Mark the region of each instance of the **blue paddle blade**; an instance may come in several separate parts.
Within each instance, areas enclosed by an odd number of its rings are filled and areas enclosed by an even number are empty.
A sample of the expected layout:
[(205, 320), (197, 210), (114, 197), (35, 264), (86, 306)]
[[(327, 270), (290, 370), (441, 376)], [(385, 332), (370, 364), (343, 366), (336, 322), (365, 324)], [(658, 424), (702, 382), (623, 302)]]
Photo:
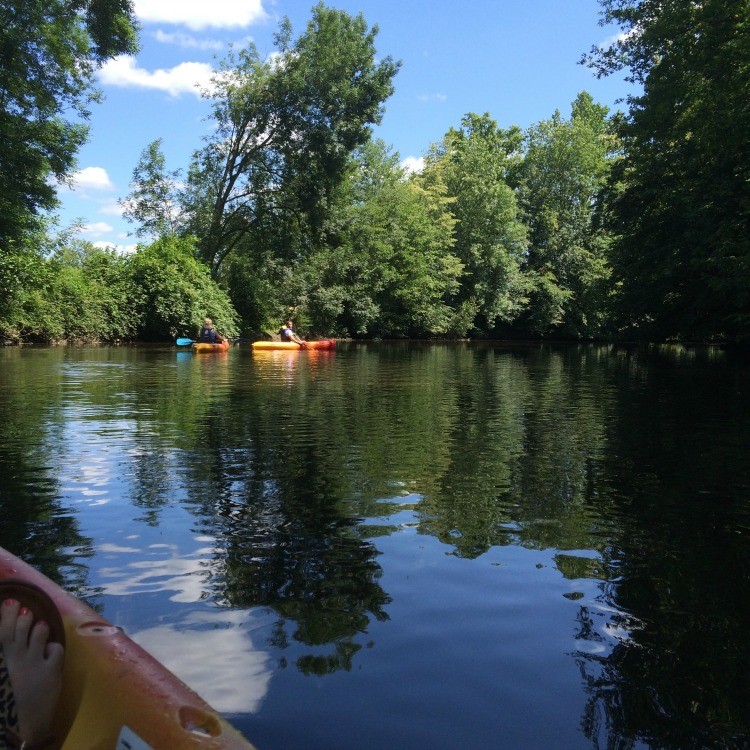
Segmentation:
[(176, 345), (181, 346), (185, 346), (193, 343), (195, 342), (191, 339), (187, 338), (177, 338), (176, 341)]

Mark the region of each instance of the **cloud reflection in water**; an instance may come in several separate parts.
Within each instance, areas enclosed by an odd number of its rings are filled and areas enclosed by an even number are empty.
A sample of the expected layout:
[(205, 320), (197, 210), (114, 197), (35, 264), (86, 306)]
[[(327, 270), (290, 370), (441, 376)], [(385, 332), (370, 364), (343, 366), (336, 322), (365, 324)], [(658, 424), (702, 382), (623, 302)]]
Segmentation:
[[(100, 574), (106, 581), (106, 591), (107, 595), (124, 596), (143, 593), (166, 592), (175, 592), (168, 598), (174, 602), (187, 603), (198, 602), (204, 599), (211, 573), (210, 569), (206, 564), (206, 559), (215, 553), (215, 548), (199, 548), (190, 555), (179, 555), (177, 546), (160, 544), (147, 547), (147, 554), (155, 555), (172, 554), (168, 557), (154, 557), (125, 564), (119, 561), (116, 567), (101, 568)], [(136, 553), (141, 550), (129, 547), (128, 552)], [(100, 547), (101, 552), (112, 551)], [(126, 548), (121, 548), (117, 552), (123, 552)]]
[(244, 611), (229, 611), (214, 613), (201, 613), (179, 625), (169, 625), (150, 628), (131, 634), (132, 638), (199, 694), (217, 710), (223, 713), (257, 713), (268, 690), (271, 677), (269, 654), (254, 649), (246, 624), (251, 615)]
[[(169, 601), (185, 604), (202, 604), (204, 609), (191, 611), (178, 621), (148, 628), (127, 634), (200, 695), (217, 710), (223, 713), (254, 713), (258, 711), (269, 688), (272, 673), (269, 654), (254, 647), (250, 634), (256, 619), (246, 610), (205, 609), (207, 592), (211, 590), (211, 568), (205, 563), (218, 551), (212, 547), (200, 547), (188, 555), (181, 555), (176, 545), (153, 544), (143, 549), (104, 544), (98, 550), (105, 554), (130, 554), (153, 555), (151, 559), (139, 559), (129, 563), (119, 560), (117, 566), (101, 569), (100, 574), (105, 581), (105, 593), (109, 596), (128, 596), (170, 591)], [(204, 537), (198, 541), (209, 542), (214, 540)]]

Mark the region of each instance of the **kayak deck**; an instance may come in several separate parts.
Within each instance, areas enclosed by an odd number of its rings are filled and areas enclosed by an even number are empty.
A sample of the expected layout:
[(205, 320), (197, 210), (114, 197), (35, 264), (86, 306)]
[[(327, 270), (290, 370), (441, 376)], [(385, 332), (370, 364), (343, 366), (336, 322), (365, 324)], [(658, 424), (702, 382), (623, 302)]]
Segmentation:
[[(89, 607), (6, 550), (0, 548), (0, 581), (10, 578), (23, 580), (42, 588), (55, 603), (62, 617), (65, 634), (65, 664), (63, 674), (63, 689), (52, 732), (57, 739), (53, 747), (63, 750), (98, 750), (102, 748), (140, 750), (253, 750), (253, 746), (199, 696), (127, 636)], [(211, 658), (207, 653), (196, 658)]]
[(308, 347), (302, 347), (299, 343), (288, 341), (259, 341), (253, 342), (252, 347), (255, 350), (291, 350), (316, 349), (330, 349), (335, 348), (335, 340), (330, 339), (324, 340), (315, 340), (306, 342)]

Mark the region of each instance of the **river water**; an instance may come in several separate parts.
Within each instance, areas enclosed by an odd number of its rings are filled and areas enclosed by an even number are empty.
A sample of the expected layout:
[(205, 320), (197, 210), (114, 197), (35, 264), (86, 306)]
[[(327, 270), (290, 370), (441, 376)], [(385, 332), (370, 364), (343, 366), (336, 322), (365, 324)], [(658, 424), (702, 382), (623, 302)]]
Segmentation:
[(254, 352), (241, 346), (218, 355), (195, 355), (168, 347), (3, 349), (0, 353), (0, 543), (101, 611), (219, 709), (261, 750), (648, 748), (743, 748), (750, 744), (750, 369), (748, 362), (718, 348), (375, 343), (341, 345), (335, 352)]

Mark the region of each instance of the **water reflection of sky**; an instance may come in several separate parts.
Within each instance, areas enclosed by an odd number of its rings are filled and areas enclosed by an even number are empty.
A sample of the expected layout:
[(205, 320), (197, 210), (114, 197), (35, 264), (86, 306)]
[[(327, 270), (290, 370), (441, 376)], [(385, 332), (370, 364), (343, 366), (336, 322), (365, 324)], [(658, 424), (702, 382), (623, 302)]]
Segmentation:
[[(186, 489), (176, 454), (152, 455), (139, 446), (136, 436), (148, 431), (148, 422), (97, 418), (95, 409), (75, 410), (66, 423), (66, 443), (76, 460), (62, 461), (60, 493), (72, 507), (87, 506), (81, 518), (82, 528), (92, 537), (97, 563), (91, 570), (91, 586), (106, 598), (105, 614), (218, 710), (228, 714), (255, 714), (260, 710), (274, 674), (274, 657), (257, 644), (265, 642), (272, 627), (257, 610), (222, 609), (213, 603), (215, 563), (226, 553), (214, 537), (195, 532), (194, 517), (181, 501)], [(491, 548), (484, 561), (501, 572), (485, 579), (488, 606), (475, 599), (476, 578), (464, 580), (443, 548), (433, 542), (406, 547), (392, 535), (419, 539), (420, 525), (430, 514), (423, 497), (404, 482), (393, 481), (394, 494), (381, 496), (360, 510), (359, 524), (364, 538), (378, 539), (385, 587), (395, 600), (408, 599), (411, 618), (428, 623), (440, 622), (445, 599), (474, 610), (475, 641), (497, 627), (494, 601), (501, 600), (514, 610), (536, 610), (537, 585), (552, 596), (588, 602), (587, 623), (568, 645), (568, 651), (602, 656), (628, 637), (628, 631), (617, 624), (617, 613), (600, 602), (595, 567), (598, 557), (594, 551), (576, 550), (560, 562), (551, 551), (531, 551), (512, 546)], [(431, 674), (434, 667), (429, 659), (422, 665), (413, 646), (396, 640), (393, 653), (410, 653), (411, 668)], [(138, 471), (152, 471), (148, 485), (159, 488), (149, 503), (138, 503)], [(290, 658), (330, 651), (292, 643), (287, 651)], [(441, 649), (441, 637), (429, 628), (417, 634), (422, 642), (434, 640), (430, 653)], [(521, 639), (518, 622), (503, 625), (505, 640)], [(545, 637), (544, 627), (527, 621), (521, 629), (539, 629), (539, 641)], [(418, 590), (434, 593), (415, 598), (414, 581), (423, 578)], [(383, 632), (377, 640), (381, 651), (389, 648)], [(546, 659), (560, 658), (558, 648), (549, 648)], [(397, 616), (398, 606), (391, 604), (389, 614)], [(448, 536), (460, 538), (459, 530), (448, 531)], [(139, 608), (138, 614), (128, 612), (132, 605)], [(489, 594), (501, 582), (497, 595)]]
[[(213, 546), (201, 546), (188, 553), (181, 553), (177, 545), (166, 543), (149, 544), (143, 548), (134, 543), (138, 539), (130, 536), (130, 546), (107, 542), (97, 545), (96, 552), (102, 564), (98, 571), (99, 582), (109, 597), (129, 597), (156, 593), (166, 595), (171, 602), (200, 607), (181, 607), (165, 623), (162, 616), (157, 618), (160, 622), (145, 628), (127, 629), (128, 635), (157, 658), (219, 711), (227, 713), (256, 713), (268, 691), (271, 675), (269, 654), (254, 646), (251, 632), (263, 626), (262, 620), (245, 610), (223, 610), (207, 607), (205, 602), (211, 589), (209, 561), (217, 551)], [(193, 541), (206, 545), (214, 541), (208, 537), (196, 536)], [(117, 619), (118, 606), (114, 603), (109, 606)], [(109, 560), (116, 561), (115, 565), (106, 565)]]
[(152, 654), (158, 654), (160, 661), (183, 681), (194, 689), (218, 711), (226, 713), (257, 713), (268, 690), (271, 678), (270, 656), (255, 647), (250, 634), (254, 625), (254, 617), (245, 611), (213, 611), (189, 614), (177, 622), (129, 633), (136, 642)]
[(122, 461), (126, 456), (128, 442), (135, 429), (135, 422), (127, 420), (112, 420), (84, 419), (76, 407), (76, 417), (65, 421), (63, 442), (71, 455), (61, 457), (60, 494), (72, 504), (103, 505), (117, 498), (124, 482)]
[(664, 713), (651, 720), (652, 696), (674, 711), (668, 731), (718, 716), (743, 716), (742, 690), (726, 683), (747, 661), (740, 608), (731, 604), (745, 588), (747, 510), (747, 399), (738, 397), (746, 372), (722, 379), (713, 368), (650, 373), (631, 356), (622, 366), (602, 349), (509, 352), (434, 346), (404, 349), (385, 347), (337, 352), (335, 357), (256, 357), (237, 349), (221, 360), (150, 349), (21, 352), (18, 365), (31, 364), (10, 377), (3, 439), (6, 506), (19, 514), (19, 530), (4, 537), (42, 559), (55, 544), (71, 586), (237, 724), (260, 747), (493, 747), (530, 748), (643, 745), (639, 733), (659, 739)]
[[(112, 413), (103, 418), (101, 407), (91, 404), (79, 390), (68, 390), (62, 450), (54, 459), (59, 465), (59, 495), (71, 509), (87, 508), (80, 516), (81, 528), (92, 538), (97, 564), (92, 570), (87, 593), (92, 597), (105, 595), (105, 615), (218, 710), (225, 713), (257, 713), (268, 691), (271, 678), (270, 655), (257, 647), (251, 634), (264, 624), (248, 610), (223, 610), (211, 605), (211, 560), (219, 553), (212, 537), (192, 533), (192, 516), (178, 503), (184, 492), (174, 455), (161, 454), (158, 466), (161, 493), (153, 497), (153, 509), (160, 522), (134, 508), (131, 500), (138, 497), (138, 472), (154, 458), (138, 444), (149, 424)], [(143, 597), (155, 597), (162, 603), (145, 606)], [(165, 600), (180, 606), (169, 609), (164, 606)], [(132, 403), (121, 405), (124, 412), (135, 407)], [(129, 612), (134, 604), (140, 608), (137, 614)]]

